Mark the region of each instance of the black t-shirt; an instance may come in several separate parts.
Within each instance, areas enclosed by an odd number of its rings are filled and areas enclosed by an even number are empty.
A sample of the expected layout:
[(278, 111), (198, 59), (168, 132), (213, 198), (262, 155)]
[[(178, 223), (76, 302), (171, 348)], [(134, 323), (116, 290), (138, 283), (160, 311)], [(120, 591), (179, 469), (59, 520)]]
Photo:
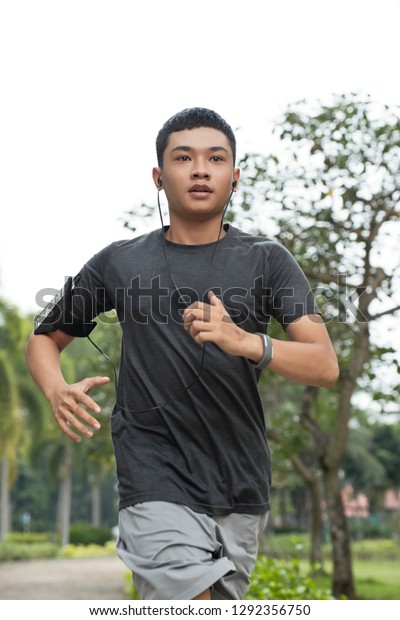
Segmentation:
[(231, 513), (261, 513), (269, 509), (269, 491), (271, 472), (270, 456), (265, 434), (264, 416), (257, 386), (260, 373), (246, 358), (228, 355), (212, 343), (198, 345), (184, 329), (181, 316), (186, 305), (196, 300), (207, 301), (207, 291), (211, 289), (220, 297), (234, 321), (248, 332), (266, 332), (271, 315), (285, 327), (302, 315), (319, 312), (303, 272), (288, 251), (277, 242), (247, 234), (232, 226), (227, 226), (225, 236), (217, 242), (201, 245), (179, 245), (166, 240), (161, 229), (136, 238), (111, 244), (88, 261), (74, 281), (72, 310), (67, 321), (62, 316), (52, 322), (49, 317), (36, 329), (38, 334), (58, 328), (72, 334), (71, 326), (87, 325), (101, 312), (113, 309), (117, 311), (123, 334), (117, 397), (112, 416), (112, 434), (115, 450), (121, 508), (141, 502), (160, 500), (184, 504), (196, 511), (219, 515)]

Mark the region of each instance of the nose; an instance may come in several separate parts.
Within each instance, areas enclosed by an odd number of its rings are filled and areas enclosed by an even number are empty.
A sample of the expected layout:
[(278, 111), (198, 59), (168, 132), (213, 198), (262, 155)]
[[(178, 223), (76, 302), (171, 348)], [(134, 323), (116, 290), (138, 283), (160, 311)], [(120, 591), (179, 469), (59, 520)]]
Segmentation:
[(200, 178), (205, 179), (209, 179), (210, 177), (210, 173), (209, 169), (207, 165), (207, 162), (202, 159), (196, 159), (193, 166), (192, 173), (192, 178), (198, 179)]

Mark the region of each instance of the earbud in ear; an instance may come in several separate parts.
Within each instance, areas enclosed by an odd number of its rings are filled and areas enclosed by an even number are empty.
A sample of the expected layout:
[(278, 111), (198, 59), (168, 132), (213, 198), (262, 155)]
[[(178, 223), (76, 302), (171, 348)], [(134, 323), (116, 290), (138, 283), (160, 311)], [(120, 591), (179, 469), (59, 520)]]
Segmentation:
[(162, 187), (162, 181), (160, 177), (157, 181), (158, 186), (161, 187)]
[(235, 190), (237, 186), (237, 182), (235, 179), (232, 183), (232, 189), (233, 189)]

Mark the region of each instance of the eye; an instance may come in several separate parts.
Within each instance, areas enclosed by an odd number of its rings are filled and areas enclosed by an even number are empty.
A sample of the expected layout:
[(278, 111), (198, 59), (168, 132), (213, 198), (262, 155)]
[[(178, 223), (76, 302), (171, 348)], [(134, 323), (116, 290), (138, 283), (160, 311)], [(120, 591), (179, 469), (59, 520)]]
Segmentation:
[(211, 157), (211, 161), (217, 162), (222, 161), (223, 161), (222, 157), (215, 155)]
[(185, 155), (182, 155), (177, 158), (179, 162), (180, 161), (184, 161), (185, 162), (190, 160), (189, 156)]

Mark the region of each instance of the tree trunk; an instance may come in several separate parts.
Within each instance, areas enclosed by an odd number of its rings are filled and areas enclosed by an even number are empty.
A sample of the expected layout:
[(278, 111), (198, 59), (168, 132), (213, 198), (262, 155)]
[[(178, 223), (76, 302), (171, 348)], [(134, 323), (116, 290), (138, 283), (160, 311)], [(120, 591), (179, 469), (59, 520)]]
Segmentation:
[(101, 484), (97, 481), (92, 485), (91, 494), (91, 500), (92, 498), (91, 507), (91, 517), (92, 525), (97, 527), (101, 525)]
[(322, 550), (323, 536), (323, 521), (321, 503), (320, 485), (317, 477), (313, 476), (312, 482), (307, 482), (307, 485), (311, 502), (311, 537), (310, 562), (312, 566), (319, 565), (322, 571), (323, 563), (323, 554)]
[(321, 505), (322, 501), (319, 481), (316, 472), (312, 469), (304, 464), (299, 457), (292, 457), (291, 461), (298, 472), (301, 476), (308, 490), (311, 506), (311, 526), (310, 531), (311, 537), (310, 560), (310, 565), (320, 564), (322, 568), (323, 560), (322, 544), (323, 540), (323, 521)]
[(58, 530), (60, 534), (62, 547), (66, 546), (69, 542), (71, 514), (72, 475), (71, 468), (71, 461), (67, 450), (64, 457), (64, 462), (61, 469), (57, 514)]
[(338, 471), (332, 469), (324, 472), (324, 477), (325, 493), (330, 526), (330, 530), (332, 545), (332, 557), (334, 568), (332, 580), (332, 590), (334, 598), (340, 598), (344, 595), (349, 599), (356, 599), (352, 567), (351, 548), (347, 525), (347, 521), (344, 511), (341, 495), (341, 488)]
[(300, 415), (301, 424), (310, 431), (314, 439), (316, 446), (315, 454), (309, 454), (308, 457), (312, 457), (308, 465), (300, 457), (292, 457), (292, 462), (297, 470), (300, 474), (307, 487), (311, 503), (311, 538), (310, 561), (311, 565), (319, 563), (322, 568), (323, 558), (322, 546), (323, 538), (323, 518), (321, 506), (322, 502), (320, 485), (317, 472), (316, 465), (319, 459), (319, 453), (324, 451), (327, 441), (327, 437), (318, 426), (311, 418), (311, 412), (319, 393), (319, 388), (311, 386), (306, 386), (303, 391)]
[(7, 457), (3, 456), (0, 465), (1, 472), (0, 477), (0, 510), (1, 508), (0, 517), (0, 541), (10, 532), (10, 506), (9, 483), (9, 462)]
[(361, 375), (361, 371), (368, 354), (369, 337), (368, 326), (361, 324), (359, 329), (358, 344), (353, 354), (351, 367), (341, 370), (340, 387), (335, 425), (327, 453), (322, 459), (321, 466), (323, 473), (332, 546), (333, 571), (332, 580), (332, 592), (337, 599), (343, 596), (353, 600), (356, 596), (351, 561), (351, 547), (349, 534), (341, 496), (341, 486), (339, 478), (339, 471), (348, 436), (348, 427), (352, 412), (351, 398), (354, 392), (357, 378)]

